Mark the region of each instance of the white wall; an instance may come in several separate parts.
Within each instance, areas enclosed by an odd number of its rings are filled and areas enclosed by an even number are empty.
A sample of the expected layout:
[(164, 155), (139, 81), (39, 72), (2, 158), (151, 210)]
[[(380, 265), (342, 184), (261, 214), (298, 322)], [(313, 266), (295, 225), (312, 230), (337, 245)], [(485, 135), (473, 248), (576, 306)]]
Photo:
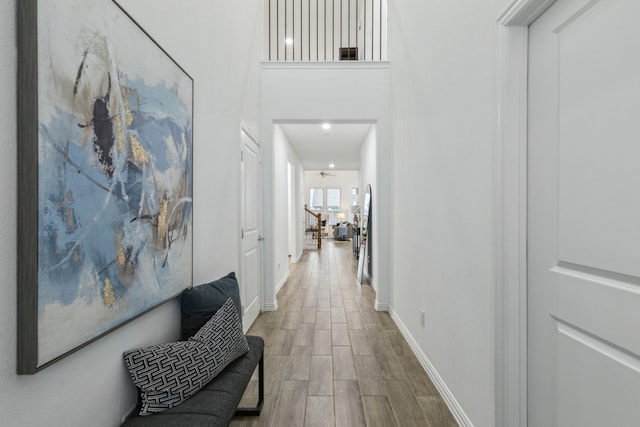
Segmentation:
[[(387, 64), (265, 64), (262, 71), (262, 95), (261, 130), (264, 140), (265, 154), (274, 151), (273, 130), (274, 124), (287, 122), (327, 120), (334, 122), (352, 122), (363, 121), (376, 123), (378, 131), (377, 161), (384, 166), (377, 169), (390, 172), (389, 109), (389, 72)], [(273, 178), (277, 165), (272, 153), (271, 158), (266, 154), (264, 165), (265, 189), (265, 224), (274, 224), (271, 231), (265, 226), (267, 243), (276, 249), (279, 239), (286, 238), (286, 228), (280, 229), (272, 200), (278, 191), (286, 192), (286, 188), (277, 188)], [(380, 220), (381, 228), (378, 242), (381, 246), (379, 280), (380, 290), (378, 297), (388, 301), (389, 270), (390, 266), (389, 221), (389, 203), (379, 203), (376, 215)], [(277, 261), (267, 249), (265, 253), (265, 277), (276, 277)], [(276, 307), (275, 283), (265, 283), (265, 306)], [(377, 200), (390, 200), (390, 177), (386, 175)]]
[[(198, 0), (124, 0), (124, 4), (147, 30), (195, 79), (194, 162), (194, 242), (194, 281), (198, 283), (216, 278), (239, 267), (238, 229), (238, 163), (240, 118), (257, 131), (258, 116), (261, 9), (259, 0), (236, 2), (217, 2), (215, 6)], [(169, 302), (33, 376), (16, 375), (16, 198), (16, 90), (15, 1), (0, 2), (0, 78), (0, 175), (5, 203), (0, 204), (2, 243), (0, 247), (0, 330), (0, 412), (9, 424), (22, 427), (52, 425), (115, 427), (136, 402), (135, 391), (122, 362), (122, 352), (127, 349), (175, 339), (179, 337), (180, 317), (178, 301)], [(244, 28), (238, 22), (247, 23)]]
[(292, 164), (293, 174), (293, 187), (292, 191), (294, 195), (293, 206), (295, 229), (293, 238), (295, 253), (291, 254), (294, 262), (299, 258), (303, 249), (303, 231), (301, 225), (302, 217), (301, 213), (303, 206), (300, 196), (302, 166), (280, 126), (274, 126), (273, 131), (274, 186), (277, 190), (273, 195), (274, 219), (279, 238), (274, 240), (274, 250), (273, 257), (275, 264), (273, 282), (277, 291), (284, 283), (288, 277), (289, 251), (289, 220), (288, 197), (288, 163)]
[[(378, 294), (378, 278), (380, 262), (378, 258), (379, 254), (378, 250), (379, 246), (377, 242), (380, 229), (378, 218), (375, 215), (379, 201), (377, 198), (377, 184), (378, 180), (376, 148), (376, 127), (374, 126), (370, 131), (365, 140), (361, 148), (360, 158), (361, 170), (360, 168), (359, 182), (360, 190), (359, 195), (361, 210), (360, 217), (362, 226), (362, 215), (364, 211), (364, 203), (367, 186), (371, 184), (372, 201), (373, 213), (372, 220), (368, 225), (371, 231), (370, 239), (371, 247), (372, 271), (371, 284)], [(384, 175), (378, 179), (385, 180)]]
[[(392, 307), (473, 424), (478, 427), (494, 426), (494, 336), (493, 204), (493, 123), (496, 21), (507, 0), (462, 0), (457, 2), (412, 0), (390, 1), (390, 41), (394, 167), (393, 198), (394, 211), (393, 226), (393, 273)], [(426, 326), (420, 326), (419, 308), (426, 311)]]
[(299, 214), (296, 218), (297, 226), (297, 254), (296, 263), (302, 255), (304, 249), (305, 229), (306, 228), (305, 221), (304, 203), (305, 205), (304, 169), (302, 163), (296, 169), (296, 205), (298, 208)]
[[(298, 262), (303, 253), (304, 248), (305, 230), (305, 213), (304, 209), (305, 199), (305, 188), (304, 169), (301, 163), (297, 161), (295, 167), (294, 179), (295, 183), (294, 191), (295, 195), (294, 202), (294, 216), (293, 220), (295, 224), (295, 230), (296, 234), (294, 237), (296, 250), (292, 260), (294, 262)], [(297, 159), (297, 156), (290, 145), (291, 152), (296, 159)]]
[(259, 116), (259, 70), (262, 13), (260, 1), (211, 3), (192, 0), (177, 2), (170, 0), (123, 0), (124, 4), (132, 14), (153, 36), (166, 49), (190, 72), (195, 82), (194, 131), (194, 255), (203, 257), (194, 261), (194, 283), (201, 283), (227, 273), (229, 268), (239, 269), (239, 241), (240, 229), (238, 192), (239, 186), (240, 119), (260, 138), (257, 127)]

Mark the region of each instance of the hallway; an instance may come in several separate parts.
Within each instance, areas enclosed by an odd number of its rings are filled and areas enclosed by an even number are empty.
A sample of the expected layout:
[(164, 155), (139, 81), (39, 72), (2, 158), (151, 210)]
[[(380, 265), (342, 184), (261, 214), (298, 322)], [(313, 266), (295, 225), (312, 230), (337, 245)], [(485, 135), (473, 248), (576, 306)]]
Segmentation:
[[(278, 294), (278, 311), (261, 313), (247, 334), (262, 336), (265, 340), (265, 402), (261, 417), (235, 417), (231, 424), (235, 427), (246, 426), (381, 426), (451, 427), (457, 425), (444, 402), (388, 313), (376, 312), (373, 308), (375, 293), (369, 285), (360, 286), (356, 280), (356, 263), (351, 253), (351, 242), (327, 240), (321, 252), (306, 250), (299, 263), (291, 265), (289, 278)], [(257, 398), (257, 375), (253, 377), (241, 406), (250, 406)]]

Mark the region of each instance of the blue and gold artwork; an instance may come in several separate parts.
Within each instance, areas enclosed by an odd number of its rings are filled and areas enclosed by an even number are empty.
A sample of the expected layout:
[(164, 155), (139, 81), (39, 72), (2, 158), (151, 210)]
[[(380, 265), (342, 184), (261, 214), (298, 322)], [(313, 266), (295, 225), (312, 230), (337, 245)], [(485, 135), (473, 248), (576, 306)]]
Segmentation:
[(193, 80), (114, 3), (103, 0), (39, 1), (38, 140), (38, 366), (43, 365), (96, 338), (179, 293), (192, 282), (192, 130)]

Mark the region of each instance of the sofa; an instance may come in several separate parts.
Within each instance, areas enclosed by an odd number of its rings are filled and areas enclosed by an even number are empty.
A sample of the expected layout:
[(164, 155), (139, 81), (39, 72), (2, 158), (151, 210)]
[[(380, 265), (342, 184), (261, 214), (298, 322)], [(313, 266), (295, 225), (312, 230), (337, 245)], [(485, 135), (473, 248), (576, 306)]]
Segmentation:
[(353, 236), (353, 227), (352, 223), (345, 222), (333, 226), (333, 235), (334, 239), (339, 240), (350, 240)]
[[(126, 351), (123, 356), (132, 379), (138, 390), (138, 405), (135, 412), (125, 420), (121, 427), (227, 427), (234, 415), (260, 415), (264, 399), (264, 341), (261, 337), (244, 335), (242, 329), (239, 290), (234, 272), (226, 276), (210, 283), (190, 288), (184, 291), (181, 297), (181, 311), (182, 340), (172, 343), (165, 343), (145, 348)], [(254, 407), (242, 408), (237, 407), (257, 367), (258, 369), (258, 401)]]

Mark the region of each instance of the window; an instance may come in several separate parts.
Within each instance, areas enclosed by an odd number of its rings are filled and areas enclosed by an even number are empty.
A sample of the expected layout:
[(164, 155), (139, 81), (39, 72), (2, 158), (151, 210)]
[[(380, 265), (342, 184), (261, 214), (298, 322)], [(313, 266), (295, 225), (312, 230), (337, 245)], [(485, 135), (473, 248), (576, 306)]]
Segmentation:
[(309, 198), (309, 209), (313, 211), (317, 211), (322, 212), (324, 211), (324, 188), (311, 188)]
[(327, 191), (327, 210), (329, 213), (329, 223), (333, 224), (337, 223), (338, 219), (337, 220), (337, 215), (341, 210), (340, 189), (333, 189), (329, 188)]
[(341, 208), (341, 197), (339, 188), (328, 188), (327, 191), (327, 211), (332, 212), (340, 212)]
[(351, 206), (358, 206), (359, 202), (358, 195), (358, 187), (352, 187), (351, 192)]

